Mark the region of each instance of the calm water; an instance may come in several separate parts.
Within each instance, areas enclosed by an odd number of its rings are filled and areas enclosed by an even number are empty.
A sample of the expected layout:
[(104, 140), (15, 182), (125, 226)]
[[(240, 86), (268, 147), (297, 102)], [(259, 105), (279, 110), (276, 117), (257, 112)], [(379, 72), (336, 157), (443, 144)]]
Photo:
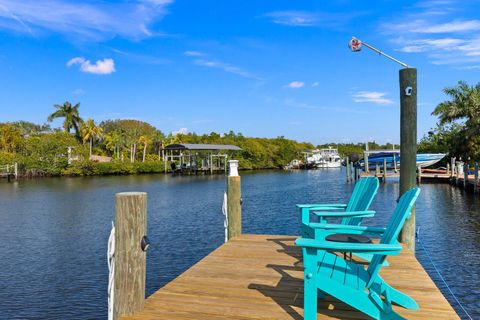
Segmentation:
[[(107, 282), (108, 280), (106, 258), (107, 241), (114, 212), (114, 194), (123, 191), (148, 191), (148, 234), (152, 244), (147, 260), (147, 293), (151, 294), (224, 242), (223, 217), (220, 210), (225, 184), (225, 176), (187, 177), (176, 177), (160, 175), (139, 176), (80, 178), (56, 178), (10, 183), (0, 181), (0, 319), (106, 319)], [(420, 228), (420, 238), (453, 291), (475, 319), (480, 319), (480, 203), (479, 198), (444, 184), (424, 184), (417, 205), (417, 224)], [(265, 172), (250, 174), (243, 173), (242, 181), (243, 203), (243, 228), (245, 233), (299, 234), (299, 215), (294, 205), (298, 203), (321, 202), (346, 202), (354, 184), (345, 183), (344, 172), (334, 171), (302, 171), (298, 172)], [(367, 224), (385, 226), (398, 194), (398, 182), (391, 181), (381, 186), (372, 206), (378, 213)], [(424, 250), (418, 249), (418, 258), (463, 318), (461, 311), (435, 273)]]

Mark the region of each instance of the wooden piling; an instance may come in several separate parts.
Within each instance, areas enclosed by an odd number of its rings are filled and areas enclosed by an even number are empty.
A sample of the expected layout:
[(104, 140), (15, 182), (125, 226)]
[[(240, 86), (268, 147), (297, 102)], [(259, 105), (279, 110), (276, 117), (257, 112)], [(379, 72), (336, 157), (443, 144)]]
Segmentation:
[(238, 166), (238, 161), (232, 160), (230, 162), (230, 172), (227, 178), (227, 201), (228, 223), (228, 240), (241, 235), (242, 231), (242, 220), (241, 197), (241, 178), (242, 177), (238, 176), (237, 167), (232, 166)]
[(421, 166), (418, 166), (417, 169), (417, 180), (418, 184), (421, 184), (422, 171)]
[[(417, 141), (417, 70), (414, 68), (404, 68), (399, 71), (400, 93), (400, 145), (401, 170), (400, 171), (400, 195), (406, 192), (410, 189), (416, 186), (416, 163)], [(400, 241), (405, 243), (411, 252), (415, 252), (415, 234), (416, 230), (415, 223), (415, 207), (412, 208), (410, 217), (405, 223), (400, 236)]]
[(381, 178), (381, 172), (380, 168), (378, 164), (376, 164), (375, 173), (377, 178)]
[(451, 178), (453, 178), (455, 173), (455, 157), (452, 157), (451, 160)]
[(18, 180), (18, 164), (16, 161), (14, 165), (14, 170), (15, 180)]
[(468, 183), (468, 164), (466, 161), (463, 166), (463, 185), (464, 189), (467, 189)]
[(394, 173), (397, 173), (398, 172), (397, 167), (397, 161), (395, 153), (394, 152), (393, 157)]
[(353, 180), (353, 162), (350, 162), (348, 170), (349, 174), (350, 182), (354, 181)]
[(387, 161), (385, 157), (383, 160), (383, 182), (385, 183), (387, 180)]
[(359, 167), (358, 162), (355, 166), (355, 180), (356, 180), (360, 179), (361, 175), (360, 174), (360, 165)]
[(345, 158), (346, 168), (346, 174), (347, 182), (351, 182), (351, 172), (349, 158), (347, 157)]
[(460, 177), (460, 165), (461, 164), (457, 163), (455, 173), (456, 173), (455, 176), (455, 185), (458, 186), (458, 184), (460, 180), (459, 181)]
[[(366, 151), (364, 154), (364, 171), (367, 173), (369, 173), (369, 157), (367, 152)], [(367, 147), (367, 151), (368, 151), (368, 149)], [(366, 145), (368, 146), (368, 144)]]
[(113, 319), (118, 319), (124, 315), (131, 315), (142, 310), (144, 306), (145, 296), (146, 268), (146, 252), (142, 251), (141, 244), (142, 238), (146, 235), (147, 201), (147, 194), (143, 192), (116, 193), (115, 239), (114, 289), (113, 296)]
[(474, 193), (478, 193), (478, 181), (479, 177), (478, 170), (478, 162), (475, 162), (474, 165)]

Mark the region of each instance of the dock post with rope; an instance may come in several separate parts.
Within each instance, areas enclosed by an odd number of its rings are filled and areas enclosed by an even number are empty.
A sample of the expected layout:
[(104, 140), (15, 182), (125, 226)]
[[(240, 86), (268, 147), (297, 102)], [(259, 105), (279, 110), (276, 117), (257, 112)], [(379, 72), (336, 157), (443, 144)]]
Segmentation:
[(146, 236), (147, 226), (146, 222), (147, 214), (147, 194), (143, 192), (126, 192), (116, 194), (116, 206), (115, 223), (112, 227), (111, 235), (110, 233), (108, 258), (110, 275), (109, 276), (109, 287), (108, 320), (115, 320), (125, 315), (132, 315), (142, 310), (144, 306), (145, 298), (146, 272), (146, 251), (149, 245), (148, 239)]

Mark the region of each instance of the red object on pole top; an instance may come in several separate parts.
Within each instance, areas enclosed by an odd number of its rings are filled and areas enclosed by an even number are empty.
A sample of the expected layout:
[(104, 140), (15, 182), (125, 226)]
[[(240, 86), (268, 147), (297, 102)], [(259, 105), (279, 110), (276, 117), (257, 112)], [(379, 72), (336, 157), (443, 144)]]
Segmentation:
[(354, 52), (362, 51), (361, 50), (362, 42), (354, 37), (350, 40), (349, 44), (349, 48)]

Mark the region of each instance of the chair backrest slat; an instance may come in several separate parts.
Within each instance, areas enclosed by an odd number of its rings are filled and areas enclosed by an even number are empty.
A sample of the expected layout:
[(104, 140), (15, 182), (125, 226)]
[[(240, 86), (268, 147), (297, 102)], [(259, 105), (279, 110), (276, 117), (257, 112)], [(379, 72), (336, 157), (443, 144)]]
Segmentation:
[[(412, 209), (420, 192), (420, 188), (412, 188), (401, 196), (392, 216), (388, 224), (385, 232), (380, 241), (381, 244), (392, 244), (396, 243), (399, 234), (405, 222), (410, 216)], [(373, 282), (387, 256), (386, 255), (376, 254), (372, 260), (368, 268), (368, 272), (371, 277), (370, 281), (367, 285), (368, 288)]]
[[(378, 190), (379, 184), (379, 180), (375, 177), (364, 177), (357, 182), (355, 186), (349, 201), (347, 205), (346, 211), (363, 211), (368, 210)], [(360, 225), (362, 218), (355, 218), (344, 218), (341, 223), (348, 225)]]

